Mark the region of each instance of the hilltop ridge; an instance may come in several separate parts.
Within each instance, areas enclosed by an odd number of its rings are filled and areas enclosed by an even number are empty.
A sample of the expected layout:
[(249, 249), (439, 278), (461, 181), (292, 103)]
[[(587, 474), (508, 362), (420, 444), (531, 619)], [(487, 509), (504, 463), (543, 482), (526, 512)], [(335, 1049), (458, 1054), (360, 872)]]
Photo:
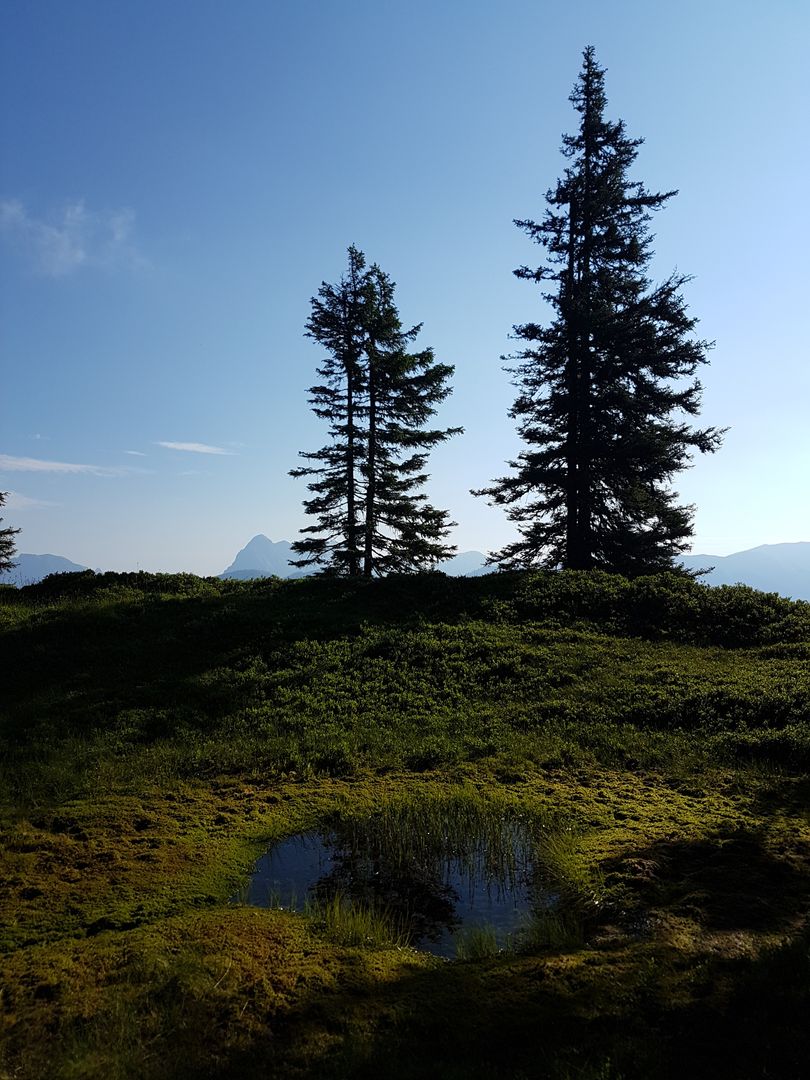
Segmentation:
[[(688, 570), (712, 569), (699, 580), (708, 585), (744, 584), (764, 592), (773, 592), (798, 600), (810, 600), (810, 541), (761, 545), (724, 556), (705, 554), (690, 554), (682, 557), (681, 562)], [(217, 576), (226, 580), (245, 580), (268, 577), (295, 578), (310, 576), (315, 570), (294, 568), (288, 564), (293, 555), (291, 542), (285, 540), (273, 541), (263, 534), (257, 534), (238, 552), (229, 566)], [(16, 556), (17, 567), (0, 575), (0, 584), (21, 586), (38, 582), (50, 574), (83, 571), (87, 567), (58, 555), (21, 553)], [(462, 551), (437, 568), (451, 576), (475, 577), (491, 572), (494, 568), (486, 565), (486, 556), (478, 550)]]

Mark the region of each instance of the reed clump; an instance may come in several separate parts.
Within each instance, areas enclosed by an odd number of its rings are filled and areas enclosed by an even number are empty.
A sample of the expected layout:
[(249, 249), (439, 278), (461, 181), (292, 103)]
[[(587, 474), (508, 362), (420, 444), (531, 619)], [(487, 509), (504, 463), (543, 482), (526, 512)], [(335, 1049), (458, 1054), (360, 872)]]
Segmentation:
[(341, 893), (336, 893), (330, 896), (306, 903), (305, 913), (328, 941), (345, 946), (360, 946), (377, 948), (406, 947), (410, 939), (408, 930), (396, 913), (387, 906), (379, 907), (369, 903), (359, 902)]
[(455, 940), (456, 958), (461, 961), (478, 961), (492, 958), (505, 950), (499, 945), (495, 927), (485, 924), (465, 928), (460, 931)]

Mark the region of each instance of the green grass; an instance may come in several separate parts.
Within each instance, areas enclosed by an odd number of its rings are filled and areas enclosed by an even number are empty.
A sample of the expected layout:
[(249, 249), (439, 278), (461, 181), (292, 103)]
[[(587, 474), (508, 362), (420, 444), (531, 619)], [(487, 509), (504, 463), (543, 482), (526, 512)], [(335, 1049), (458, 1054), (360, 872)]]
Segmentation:
[(340, 893), (335, 893), (330, 897), (308, 904), (304, 911), (307, 916), (329, 941), (346, 946), (368, 946), (380, 948), (405, 947), (410, 943), (407, 929), (390, 909), (356, 901)]
[(559, 891), (567, 909), (582, 916), (591, 915), (605, 902), (605, 887), (601, 876), (584, 856), (582, 839), (572, 828), (564, 829), (546, 830), (538, 838), (534, 852), (537, 863)]
[(359, 814), (349, 806), (335, 817), (333, 824), (338, 837), (351, 849), (363, 851), (371, 861), (384, 860), (394, 873), (402, 869), (422, 868), (426, 873), (441, 876), (445, 864), (452, 859), (461, 873), (478, 875), (507, 884), (513, 882), (518, 868), (529, 860), (534, 848), (534, 840), (555, 826), (549, 816), (535, 812), (530, 815), (512, 799), (498, 791), (484, 792), (470, 786), (457, 786), (450, 791), (438, 793), (430, 789), (382, 802), (372, 812)]
[[(672, 574), (632, 581), (601, 574), (506, 574), (467, 580), (431, 575), (366, 582), (331, 580), (224, 582), (185, 575), (93, 575), (86, 572), (0, 593), (3, 693), (0, 702), (0, 1077), (165, 1080), (176, 1077), (497, 1077), (800, 1080), (810, 1053), (807, 1031), (810, 888), (810, 607), (741, 587), (712, 589)], [(429, 870), (448, 844), (472, 864), (489, 858), (493, 873), (508, 875), (517, 842), (527, 844), (564, 905), (536, 913), (504, 951), (494, 945), (491, 927), (464, 933), (455, 965), (403, 948), (403, 931), (386, 907), (338, 896), (301, 916), (228, 904), (260, 853), (280, 837), (339, 824)]]
[(483, 925), (475, 925), (461, 930), (455, 938), (456, 959), (463, 961), (476, 961), (489, 959), (498, 955), (501, 950), (497, 938), (496, 930), (493, 926), (485, 924)]
[(548, 910), (533, 912), (516, 937), (515, 948), (528, 952), (543, 952), (547, 950), (561, 950), (581, 947), (584, 943), (584, 920), (581, 914), (575, 910)]
[[(100, 575), (70, 575), (0, 596), (0, 625), (7, 671), (0, 727), (3, 760), (0, 787), (15, 804), (58, 798), (120, 786), (249, 771), (276, 776), (349, 776), (361, 768), (427, 770), (483, 760), (549, 765), (576, 763), (688, 770), (706, 762), (769, 761), (804, 770), (810, 760), (807, 707), (810, 690), (810, 604), (794, 604), (745, 589), (709, 589), (681, 579), (624, 579), (567, 575), (500, 575), (463, 582), (431, 577), (354, 584), (340, 581), (225, 583), (172, 575)], [(697, 644), (702, 617), (708, 619), (707, 644)]]

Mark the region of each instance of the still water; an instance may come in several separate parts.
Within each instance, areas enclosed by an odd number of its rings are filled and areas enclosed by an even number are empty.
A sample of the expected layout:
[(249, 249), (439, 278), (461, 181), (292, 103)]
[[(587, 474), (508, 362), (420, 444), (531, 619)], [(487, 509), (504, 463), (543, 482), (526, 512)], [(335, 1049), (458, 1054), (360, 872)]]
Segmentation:
[(435, 820), (409, 838), (405, 822), (380, 827), (380, 820), (305, 831), (274, 844), (256, 863), (250, 883), (239, 899), (247, 904), (299, 911), (338, 894), (350, 901), (383, 908), (406, 931), (413, 946), (447, 958), (455, 955), (458, 932), (485, 925), (493, 929), (499, 946), (505, 946), (525, 925), (533, 912), (553, 910), (559, 898), (542, 882), (534, 864), (530, 839), (516, 821), (480, 822), (456, 821), (437, 829)]

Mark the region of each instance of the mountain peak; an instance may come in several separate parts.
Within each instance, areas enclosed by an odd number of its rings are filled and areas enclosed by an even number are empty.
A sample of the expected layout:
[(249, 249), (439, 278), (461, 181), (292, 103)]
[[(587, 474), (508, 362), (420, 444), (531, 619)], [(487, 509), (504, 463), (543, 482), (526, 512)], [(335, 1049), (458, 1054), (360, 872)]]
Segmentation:
[(284, 540), (274, 542), (263, 534), (257, 534), (239, 551), (231, 565), (223, 572), (222, 577), (255, 577), (272, 576), (289, 577), (294, 572), (288, 563), (292, 555), (291, 544)]
[[(287, 578), (305, 576), (318, 572), (314, 567), (303, 569), (292, 567), (290, 561), (294, 554), (290, 542), (285, 540), (273, 541), (263, 534), (257, 534), (238, 552), (233, 562), (220, 576), (224, 578), (238, 578), (242, 579), (275, 576)], [(491, 567), (485, 565), (485, 556), (479, 551), (464, 551), (437, 567), (451, 576), (477, 576), (491, 571)]]

